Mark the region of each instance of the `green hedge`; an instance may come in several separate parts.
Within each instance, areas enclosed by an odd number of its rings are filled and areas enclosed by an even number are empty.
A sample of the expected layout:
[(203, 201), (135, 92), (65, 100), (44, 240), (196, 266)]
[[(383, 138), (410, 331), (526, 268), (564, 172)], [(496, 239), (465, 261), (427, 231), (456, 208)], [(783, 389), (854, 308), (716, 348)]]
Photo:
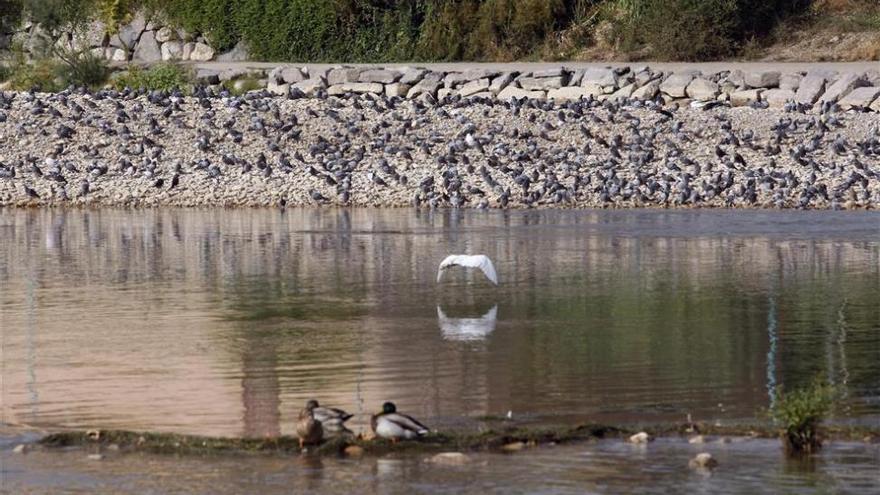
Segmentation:
[(627, 49), (646, 49), (651, 57), (673, 59), (705, 59), (734, 54), (747, 42), (766, 36), (783, 17), (808, 11), (811, 0), (0, 0), (3, 5), (23, 5), (38, 19), (52, 25), (78, 22), (85, 15), (99, 16), (109, 22), (122, 22), (137, 8), (147, 8), (186, 30), (205, 34), (220, 52), (230, 48), (240, 40), (248, 42), (253, 58), (275, 61), (375, 62), (414, 60), (512, 60), (536, 54), (573, 26), (582, 32), (602, 19), (611, 22), (616, 43)]

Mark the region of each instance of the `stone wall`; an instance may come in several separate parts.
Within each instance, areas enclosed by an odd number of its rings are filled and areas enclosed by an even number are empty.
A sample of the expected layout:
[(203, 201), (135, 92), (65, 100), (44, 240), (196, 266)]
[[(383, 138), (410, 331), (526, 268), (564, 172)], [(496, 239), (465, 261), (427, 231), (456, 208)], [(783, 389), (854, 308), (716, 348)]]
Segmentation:
[(248, 59), (247, 47), (241, 43), (229, 52), (218, 54), (203, 35), (191, 33), (166, 25), (162, 22), (148, 18), (143, 12), (138, 12), (130, 22), (118, 27), (112, 35), (108, 33), (107, 25), (100, 21), (94, 21), (81, 29), (50, 32), (36, 24), (26, 22), (12, 32), (0, 33), (0, 50), (7, 50), (15, 44), (20, 45), (28, 55), (36, 55), (44, 47), (53, 45), (68, 50), (89, 50), (108, 61), (121, 63), (128, 62), (153, 63), (163, 61), (191, 61), (195, 62), (218, 61), (242, 61)]
[[(418, 67), (393, 68), (340, 66), (333, 68), (317, 70), (306, 67), (280, 66), (265, 74), (267, 91), (282, 95), (315, 96), (321, 94), (336, 96), (352, 93), (368, 93), (390, 97), (442, 99), (447, 96), (501, 98), (522, 98), (559, 100), (636, 98), (697, 106), (719, 105), (806, 109), (816, 106), (836, 104), (845, 110), (880, 111), (880, 70), (865, 72), (837, 72), (816, 67), (808, 72), (786, 73), (770, 70), (744, 72), (740, 70), (704, 73), (696, 69), (686, 69), (674, 72), (655, 71), (648, 67), (600, 67), (572, 70), (562, 67), (530, 72), (516, 72), (490, 69), (472, 69), (459, 72), (440, 72)], [(215, 85), (252, 72), (240, 69), (222, 71), (203, 69), (196, 75), (204, 84)]]

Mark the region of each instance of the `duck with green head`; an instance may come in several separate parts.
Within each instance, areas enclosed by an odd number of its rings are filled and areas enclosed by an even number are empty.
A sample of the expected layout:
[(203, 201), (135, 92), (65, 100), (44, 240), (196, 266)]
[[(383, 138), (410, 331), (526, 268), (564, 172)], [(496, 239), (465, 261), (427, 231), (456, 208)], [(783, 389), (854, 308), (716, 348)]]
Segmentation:
[(424, 425), (410, 416), (398, 412), (394, 403), (390, 402), (385, 402), (380, 413), (372, 416), (371, 421), (371, 426), (374, 433), (379, 437), (391, 440), (393, 442), (403, 439), (412, 439), (424, 436), (429, 433), (429, 429)]

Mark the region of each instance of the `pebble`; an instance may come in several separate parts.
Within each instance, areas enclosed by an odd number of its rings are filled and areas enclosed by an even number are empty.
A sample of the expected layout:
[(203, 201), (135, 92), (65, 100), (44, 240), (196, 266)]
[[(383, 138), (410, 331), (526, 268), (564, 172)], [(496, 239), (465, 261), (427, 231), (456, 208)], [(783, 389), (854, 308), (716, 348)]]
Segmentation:
[(516, 452), (525, 449), (526, 445), (525, 442), (517, 441), (506, 444), (502, 447), (502, 451), (507, 452)]
[(629, 443), (640, 444), (645, 444), (654, 440), (652, 436), (651, 436), (646, 432), (639, 432), (629, 437), (628, 440)]
[(346, 447), (343, 452), (346, 456), (353, 457), (359, 457), (364, 454), (364, 450), (362, 447), (355, 445), (350, 445)]
[(470, 457), (465, 454), (458, 452), (445, 452), (437, 454), (430, 459), (431, 462), (436, 464), (451, 465), (462, 465), (467, 464), (471, 461)]
[(709, 453), (704, 452), (697, 454), (694, 458), (689, 461), (689, 466), (693, 468), (712, 469), (718, 466), (718, 461)]

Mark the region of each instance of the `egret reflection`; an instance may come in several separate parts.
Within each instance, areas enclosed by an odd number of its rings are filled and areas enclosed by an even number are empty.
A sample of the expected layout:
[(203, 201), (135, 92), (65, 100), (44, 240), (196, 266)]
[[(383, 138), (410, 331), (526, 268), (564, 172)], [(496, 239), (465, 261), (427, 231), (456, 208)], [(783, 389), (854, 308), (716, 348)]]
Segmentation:
[(480, 317), (476, 318), (450, 318), (443, 311), (439, 305), (437, 307), (438, 320), (442, 335), (445, 340), (456, 341), (473, 341), (482, 340), (488, 337), (495, 329), (497, 320), (497, 304), (486, 313)]

